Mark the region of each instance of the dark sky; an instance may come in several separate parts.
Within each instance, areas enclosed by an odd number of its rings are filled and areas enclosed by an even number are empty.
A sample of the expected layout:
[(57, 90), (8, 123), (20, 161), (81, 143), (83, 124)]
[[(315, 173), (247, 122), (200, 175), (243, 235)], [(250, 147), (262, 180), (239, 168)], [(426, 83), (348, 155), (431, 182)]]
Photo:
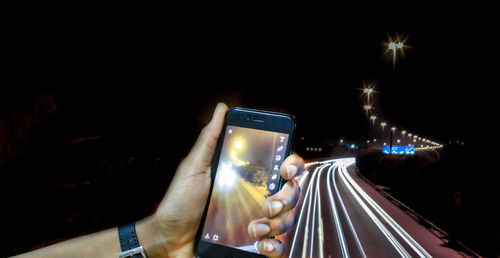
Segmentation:
[[(482, 141), (478, 139), (497, 131), (493, 126), (496, 82), (493, 78), (495, 49), (489, 17), (453, 16), (436, 18), (420, 15), (418, 19), (396, 19), (392, 21), (372, 19), (352, 21), (305, 20), (301, 22), (276, 21), (271, 23), (251, 21), (236, 23), (229, 20), (199, 21), (185, 18), (165, 24), (158, 24), (149, 19), (128, 22), (112, 19), (97, 22), (89, 18), (70, 22), (61, 20), (39, 23), (13, 20), (11, 46), (6, 73), (8, 78), (2, 89), (2, 105), (17, 105), (42, 92), (55, 93), (59, 107), (79, 127), (87, 121), (142, 129), (145, 134), (152, 129), (157, 134), (173, 135), (187, 129), (192, 135), (207, 121), (216, 102), (223, 101), (232, 106), (241, 106), (289, 112), (296, 116), (299, 134), (326, 139), (335, 139), (339, 137), (360, 138), (366, 134), (366, 122), (361, 106), (360, 89), (363, 81), (375, 83), (377, 92), (374, 98), (377, 114), (407, 130), (444, 142), (450, 140)], [(394, 73), (390, 54), (384, 55), (387, 38), (398, 34), (408, 38), (404, 60), (399, 56)]]

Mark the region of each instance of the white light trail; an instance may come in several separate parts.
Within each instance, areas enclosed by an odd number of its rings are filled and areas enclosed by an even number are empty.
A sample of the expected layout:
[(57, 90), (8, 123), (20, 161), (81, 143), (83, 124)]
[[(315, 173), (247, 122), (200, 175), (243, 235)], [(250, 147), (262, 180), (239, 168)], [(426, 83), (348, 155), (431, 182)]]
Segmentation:
[[(307, 188), (306, 192), (303, 198), (302, 206), (300, 210), (299, 216), (296, 226), (297, 224), (296, 228), (292, 242), (290, 251), (289, 256), (291, 258), (293, 254), (295, 246), (296, 246), (296, 239), (298, 234), (299, 226), (300, 224), (301, 226), (302, 217), (304, 213), (304, 209), (306, 201), (309, 197), (311, 190), (311, 183), (310, 183)], [(311, 182), (316, 174), (316, 172), (319, 168), (320, 167), (316, 167), (311, 178)]]
[(327, 177), (327, 186), (330, 199), (330, 202), (337, 232), (338, 238), (339, 238), (339, 242), (341, 245), (341, 249), (343, 257), (349, 257), (349, 253), (348, 251), (346, 242), (344, 238), (344, 234), (340, 222), (337, 210), (333, 196), (330, 180), (329, 180), (332, 169), (334, 169), (338, 166), (330, 166)]
[[(318, 205), (318, 212), (316, 215), (316, 206), (318, 202), (320, 203), (319, 185), (319, 180), (323, 171), (325, 167), (329, 166), (331, 164), (327, 164), (320, 169), (319, 168), (318, 174), (316, 178), (316, 182), (315, 193), (313, 203), (312, 228), (310, 244), (309, 256), (312, 256), (313, 252), (314, 243), (315, 227), (315, 218), (318, 217), (321, 219), (321, 204)], [(322, 251), (322, 245), (320, 244), (320, 251)], [(321, 243), (322, 240), (320, 236), (320, 240), (319, 242)], [(324, 257), (322, 256), (320, 255), (320, 257)]]
[[(332, 172), (332, 179), (334, 187), (335, 192), (339, 199), (339, 202), (341, 206), (343, 212), (348, 222), (349, 227), (351, 231), (352, 232), (357, 246), (362, 256), (362, 257), (366, 257), (366, 255), (363, 249), (359, 239), (353, 225), (349, 215), (346, 209), (342, 198), (338, 190), (334, 172), (333, 174)], [(337, 169), (338, 171), (338, 166)]]
[[(355, 158), (341, 158), (310, 162), (305, 164), (306, 170), (301, 176), (296, 178), (301, 189), (306, 184), (308, 185), (302, 199), (297, 223), (291, 244), (289, 257), (317, 257), (322, 258), (326, 255), (330, 257), (333, 246), (325, 243), (326, 239), (333, 239), (324, 234), (337, 234), (337, 236), (329, 235), (337, 238), (339, 248), (343, 257), (357, 256), (359, 251), (360, 257), (366, 258), (368, 249), (361, 244), (366, 240), (364, 235), (360, 241), (358, 233), (349, 213), (354, 211), (348, 209), (344, 200), (348, 200), (361, 208), (362, 214), (356, 215), (369, 217), (373, 224), (387, 240), (400, 257), (411, 257), (415, 255), (421, 257), (431, 257), (429, 253), (423, 248), (372, 199), (356, 182), (347, 171), (347, 167), (355, 164)], [(358, 250), (349, 250), (349, 241), (353, 241)], [(326, 226), (322, 216), (332, 216)], [(321, 196), (323, 190), (327, 190), (328, 197)], [(306, 169), (311, 166), (315, 166), (313, 173)], [(331, 211), (323, 214), (325, 207)], [(342, 198), (340, 188), (343, 189), (344, 199)], [(326, 177), (322, 176), (327, 168)], [(348, 231), (352, 234), (345, 235)], [(342, 210), (342, 217), (339, 210)]]
[(367, 202), (369, 204), (373, 207), (376, 212), (380, 214), (384, 219), (413, 250), (421, 257), (433, 257), (429, 253), (416, 242), (407, 232), (386, 213), (380, 206), (359, 187), (348, 173), (345, 166), (341, 166), (341, 173), (351, 184), (360, 194)]
[(342, 180), (354, 198), (355, 198), (362, 208), (366, 213), (372, 220), (382, 233), (388, 240), (402, 257), (411, 257), (411, 256), (401, 245), (389, 231), (383, 224), (376, 216), (366, 205), (360, 197), (352, 187), (343, 174), (344, 173), (340, 173), (341, 177)]
[[(311, 201), (309, 201), (307, 213), (306, 217), (306, 221), (304, 237), (304, 246), (302, 252), (302, 257), (309, 257), (306, 255), (306, 251), (309, 243), (309, 226), (311, 211)], [(319, 167), (319, 170), (314, 173), (312, 177), (310, 182), (314, 182), (315, 177), (317, 177), (318, 176), (318, 171), (321, 171), (324, 167), (328, 166), (328, 164), (326, 164)], [(311, 196), (312, 190), (312, 183), (310, 183), (311, 190), (309, 193), (308, 200)], [(314, 229), (313, 227), (313, 231), (314, 233)], [(312, 246), (312, 241), (311, 244)]]

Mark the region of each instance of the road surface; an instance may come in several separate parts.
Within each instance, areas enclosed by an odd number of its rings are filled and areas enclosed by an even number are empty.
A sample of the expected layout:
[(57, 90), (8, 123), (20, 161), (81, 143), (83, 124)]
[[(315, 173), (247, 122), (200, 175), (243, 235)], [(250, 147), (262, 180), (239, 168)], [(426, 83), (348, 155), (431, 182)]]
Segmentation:
[(354, 158), (344, 158), (310, 163), (306, 164), (307, 171), (296, 179), (301, 187), (301, 196), (296, 207), (298, 214), (298, 222), (289, 232), (279, 238), (287, 246), (291, 246), (284, 257), (463, 257), (468, 255), (443, 246), (447, 242), (421, 224), (409, 214), (403, 211), (383, 196), (371, 185), (359, 177), (355, 171)]

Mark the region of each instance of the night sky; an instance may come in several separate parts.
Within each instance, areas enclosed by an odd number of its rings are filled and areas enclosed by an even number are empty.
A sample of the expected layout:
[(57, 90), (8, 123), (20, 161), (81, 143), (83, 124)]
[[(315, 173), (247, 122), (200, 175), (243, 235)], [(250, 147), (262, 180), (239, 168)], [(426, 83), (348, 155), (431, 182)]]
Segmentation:
[[(493, 57), (494, 47), (480, 38), (490, 37), (488, 16), (481, 20), (464, 17), (427, 17), (419, 19), (398, 19), (398, 23), (370, 19), (357, 23), (327, 23), (323, 20), (310, 20), (286, 25), (283, 21), (270, 24), (249, 21), (236, 24), (225, 21), (209, 22), (181, 21), (163, 26), (155, 25), (153, 20), (121, 24), (111, 20), (103, 24), (84, 20), (69, 24), (55, 21), (46, 24), (26, 23), (10, 41), (14, 49), (7, 74), (12, 77), (9, 87), (3, 87), (2, 102), (18, 102), (44, 92), (55, 93), (60, 109), (67, 110), (69, 116), (77, 113), (97, 122), (104, 121), (121, 126), (128, 123), (138, 127), (160, 127), (167, 130), (187, 124), (196, 124), (195, 132), (207, 121), (217, 101), (223, 101), (232, 106), (240, 106), (288, 112), (296, 116), (299, 134), (310, 135), (329, 141), (344, 137), (357, 140), (366, 134), (366, 121), (361, 107), (363, 103), (360, 94), (363, 82), (375, 83), (377, 93), (373, 99), (377, 114), (399, 127), (444, 143), (457, 140), (469, 142), (484, 141), (478, 136), (493, 135), (494, 102)], [(407, 39), (405, 57), (399, 55), (395, 71), (392, 70), (392, 57), (384, 43), (398, 35)], [(180, 133), (173, 129), (172, 134)]]

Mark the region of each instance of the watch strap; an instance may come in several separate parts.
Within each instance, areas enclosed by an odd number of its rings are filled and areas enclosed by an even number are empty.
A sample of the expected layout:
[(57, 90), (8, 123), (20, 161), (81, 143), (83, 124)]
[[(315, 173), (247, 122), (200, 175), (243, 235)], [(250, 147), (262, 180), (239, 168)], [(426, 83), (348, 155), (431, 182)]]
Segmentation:
[(118, 231), (120, 246), (122, 252), (119, 255), (119, 257), (124, 257), (139, 258), (146, 257), (145, 254), (144, 249), (139, 245), (137, 237), (135, 230), (135, 223), (130, 223), (118, 227)]
[(118, 227), (119, 240), (121, 249), (122, 251), (126, 251), (134, 248), (139, 247), (139, 245), (136, 234), (135, 229), (135, 225), (134, 223), (130, 223)]

